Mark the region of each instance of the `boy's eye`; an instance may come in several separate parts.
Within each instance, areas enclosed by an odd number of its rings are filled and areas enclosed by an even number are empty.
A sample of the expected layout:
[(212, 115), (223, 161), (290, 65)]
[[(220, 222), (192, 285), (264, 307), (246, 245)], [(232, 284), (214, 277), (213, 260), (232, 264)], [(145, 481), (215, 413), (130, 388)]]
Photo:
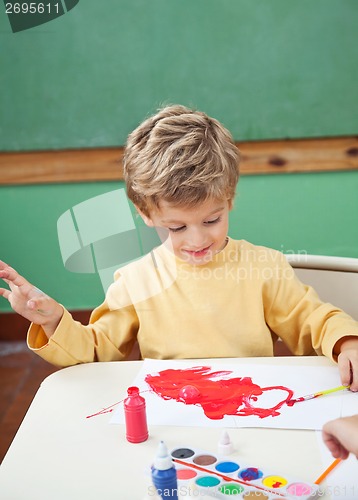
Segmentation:
[(221, 217), (220, 216), (212, 220), (206, 221), (205, 224), (212, 224), (216, 223), (220, 221)]
[[(186, 229), (186, 227), (184, 224), (183, 226), (172, 228), (168, 228), (170, 232), (178, 232), (182, 231)], [(210, 220), (204, 222), (205, 225), (215, 224), (221, 220), (221, 216), (218, 216), (217, 218)]]

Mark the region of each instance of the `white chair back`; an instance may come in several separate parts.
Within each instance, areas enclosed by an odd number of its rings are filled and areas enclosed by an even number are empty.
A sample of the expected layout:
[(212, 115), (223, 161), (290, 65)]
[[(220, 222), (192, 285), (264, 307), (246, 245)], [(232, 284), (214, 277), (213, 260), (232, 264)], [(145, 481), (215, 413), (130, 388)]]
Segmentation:
[(358, 321), (358, 259), (351, 258), (298, 254), (285, 254), (286, 258), (294, 269), (300, 280), (304, 283), (312, 286), (317, 292), (322, 300), (333, 304), (342, 309)]

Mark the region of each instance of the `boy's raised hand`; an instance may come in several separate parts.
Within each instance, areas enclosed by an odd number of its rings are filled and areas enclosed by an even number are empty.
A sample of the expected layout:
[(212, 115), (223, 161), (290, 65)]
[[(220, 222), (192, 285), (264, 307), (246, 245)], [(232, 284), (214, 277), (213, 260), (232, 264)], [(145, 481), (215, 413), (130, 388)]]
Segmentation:
[(0, 295), (7, 299), (14, 311), (35, 324), (42, 326), (48, 338), (53, 334), (59, 323), (63, 314), (63, 309), (61, 305), (28, 282), (25, 278), (20, 275), (12, 268), (2, 261), (0, 261), (0, 278), (8, 284), (9, 288), (0, 288)]

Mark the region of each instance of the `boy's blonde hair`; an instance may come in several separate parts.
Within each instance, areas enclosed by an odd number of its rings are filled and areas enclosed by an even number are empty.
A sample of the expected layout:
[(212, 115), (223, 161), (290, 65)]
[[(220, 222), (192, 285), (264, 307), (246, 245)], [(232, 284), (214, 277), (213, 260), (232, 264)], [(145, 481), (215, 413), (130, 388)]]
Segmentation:
[(233, 200), (239, 176), (239, 152), (233, 141), (231, 135), (221, 123), (201, 112), (179, 105), (171, 105), (163, 108), (155, 115), (147, 119), (129, 135), (124, 156), (124, 177), (129, 198), (147, 217), (152, 209), (158, 209), (161, 199), (176, 205), (192, 207), (211, 198)]

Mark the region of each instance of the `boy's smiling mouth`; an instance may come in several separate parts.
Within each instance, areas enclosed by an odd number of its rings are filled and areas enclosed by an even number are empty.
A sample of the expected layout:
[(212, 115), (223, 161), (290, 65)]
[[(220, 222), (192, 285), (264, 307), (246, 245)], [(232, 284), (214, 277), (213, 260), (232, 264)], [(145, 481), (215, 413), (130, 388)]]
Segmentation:
[(211, 248), (212, 244), (210, 244), (210, 245), (199, 250), (195, 251), (196, 250), (183, 249), (183, 252), (191, 256), (192, 257), (200, 258), (205, 256), (206, 255), (207, 255)]

